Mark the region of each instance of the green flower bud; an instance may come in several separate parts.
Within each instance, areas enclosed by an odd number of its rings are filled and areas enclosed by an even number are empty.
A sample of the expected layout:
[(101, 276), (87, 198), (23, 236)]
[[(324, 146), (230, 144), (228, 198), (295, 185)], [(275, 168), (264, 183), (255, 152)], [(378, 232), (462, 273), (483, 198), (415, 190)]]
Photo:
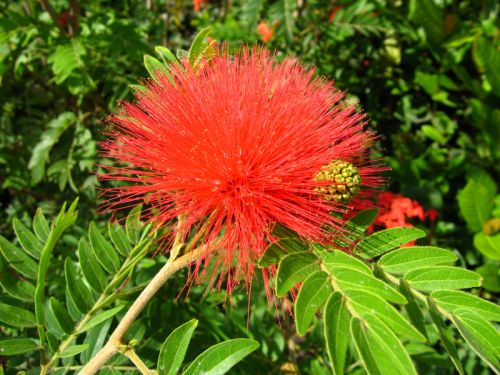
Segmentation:
[(314, 181), (327, 181), (332, 183), (326, 186), (318, 187), (314, 190), (319, 194), (323, 195), (326, 200), (332, 200), (341, 203), (348, 203), (358, 194), (361, 184), (361, 177), (357, 168), (351, 163), (337, 159), (324, 166), (314, 177)]

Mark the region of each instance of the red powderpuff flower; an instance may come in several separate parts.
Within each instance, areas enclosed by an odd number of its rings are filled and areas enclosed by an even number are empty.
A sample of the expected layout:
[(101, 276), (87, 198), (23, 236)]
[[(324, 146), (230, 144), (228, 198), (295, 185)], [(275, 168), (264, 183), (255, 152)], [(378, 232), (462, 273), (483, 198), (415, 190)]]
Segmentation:
[[(286, 226), (304, 238), (327, 242), (332, 240), (328, 227), (340, 228), (344, 222), (331, 211), (346, 212), (345, 206), (318, 193), (318, 189), (329, 184), (315, 178), (318, 172), (334, 160), (343, 160), (355, 164), (363, 183), (357, 199), (369, 196), (374, 187), (380, 183), (379, 166), (370, 165), (368, 148), (373, 136), (364, 130), (363, 115), (344, 100), (344, 94), (336, 89), (332, 82), (313, 76), (313, 70), (304, 69), (296, 60), (288, 58), (279, 63), (266, 49), (243, 49), (239, 55), (232, 57), (222, 50), (195, 71), (185, 61), (181, 67), (174, 64), (170, 68), (171, 78), (158, 72), (158, 82), (148, 81), (144, 92), (138, 90), (135, 102), (122, 102), (117, 113), (108, 120), (115, 126), (109, 131), (109, 139), (102, 144), (103, 156), (115, 159), (122, 166), (108, 167), (108, 172), (100, 177), (106, 180), (118, 180), (133, 184), (104, 190), (111, 196), (104, 206), (109, 210), (144, 201), (154, 208), (149, 217), (159, 227), (182, 215), (186, 218), (173, 234), (185, 235), (194, 229), (203, 234), (197, 243), (217, 247), (203, 262), (207, 262), (212, 257), (229, 278), (251, 280), (255, 263), (272, 239), (271, 228), (276, 223)], [(202, 265), (199, 260), (194, 271)]]
[(195, 12), (199, 12), (200, 10), (201, 4), (206, 3), (209, 1), (207, 0), (193, 0), (193, 9)]

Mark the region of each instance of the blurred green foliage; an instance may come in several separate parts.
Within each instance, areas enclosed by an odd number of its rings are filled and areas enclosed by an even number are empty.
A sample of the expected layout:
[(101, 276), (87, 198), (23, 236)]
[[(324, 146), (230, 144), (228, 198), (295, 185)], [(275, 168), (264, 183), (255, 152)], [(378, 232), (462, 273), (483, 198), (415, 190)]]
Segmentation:
[[(267, 45), (280, 57), (293, 54), (306, 64), (316, 66), (317, 73), (331, 79), (366, 111), (370, 126), (380, 135), (375, 146), (392, 168), (390, 188), (440, 211), (432, 242), (459, 251), (464, 266), (477, 270), (484, 277), (482, 295), (492, 300), (500, 289), (499, 260), (500, 200), (497, 187), (500, 175), (500, 66), (498, 2), (494, 0), (340, 0), (336, 1), (302, 0), (262, 0), (206, 1), (196, 13), (190, 1), (174, 0), (79, 1), (57, 0), (47, 1), (21, 0), (0, 5), (0, 234), (13, 239), (12, 223), (15, 217), (28, 226), (38, 206), (49, 216), (55, 216), (63, 201), (80, 197), (78, 221), (54, 252), (53, 263), (62, 265), (65, 257), (77, 258), (70, 252), (93, 219), (102, 228), (108, 218), (97, 216), (98, 168), (98, 143), (102, 136), (106, 115), (113, 110), (118, 99), (131, 98), (129, 85), (148, 75), (143, 63), (143, 54), (154, 54), (154, 45), (164, 45), (172, 50), (188, 48), (196, 31), (212, 25), (212, 37), (233, 47), (261, 42), (257, 25), (263, 20), (273, 34)], [(238, 366), (240, 373), (279, 373), (281, 367), (293, 369), (298, 362), (303, 373), (321, 374), (318, 340), (322, 328), (317, 326), (307, 338), (297, 338), (293, 324), (286, 319), (275, 325), (276, 312), (263, 303), (253, 304), (247, 321), (246, 295), (234, 295), (230, 303), (223, 293), (204, 295), (199, 288), (169, 304), (184, 284), (183, 278), (169, 284), (138, 323), (135, 338), (153, 333), (141, 350), (147, 354), (148, 345), (158, 346), (170, 330), (196, 316), (203, 334), (192, 339), (200, 344), (248, 335), (261, 343), (261, 348), (250, 356), (256, 360)], [(451, 373), (448, 359), (416, 353), (428, 367), (425, 373)], [(486, 374), (488, 370), (471, 351), (458, 348), (468, 373)], [(265, 300), (263, 288), (257, 282), (252, 293), (253, 300)], [(141, 270), (137, 278), (147, 279), (155, 265), (153, 260), (149, 268)], [(360, 366), (351, 369), (352, 375), (361, 372)]]

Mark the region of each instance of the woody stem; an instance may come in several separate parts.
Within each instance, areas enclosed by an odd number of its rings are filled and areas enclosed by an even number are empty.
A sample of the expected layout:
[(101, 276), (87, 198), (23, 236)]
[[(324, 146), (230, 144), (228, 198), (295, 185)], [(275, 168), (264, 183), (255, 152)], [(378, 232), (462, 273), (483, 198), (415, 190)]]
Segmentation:
[[(107, 342), (104, 346), (85, 366), (79, 374), (82, 375), (91, 375), (96, 373), (113, 355), (119, 351), (118, 346), (123, 344), (122, 340), (125, 333), (147, 304), (166, 281), (174, 274), (178, 271), (203, 258), (208, 252), (207, 246), (201, 246), (174, 260), (173, 257), (163, 266), (137, 298), (119, 323)], [(181, 247), (182, 243), (173, 247), (172, 252), (175, 254), (178, 250), (177, 246)]]

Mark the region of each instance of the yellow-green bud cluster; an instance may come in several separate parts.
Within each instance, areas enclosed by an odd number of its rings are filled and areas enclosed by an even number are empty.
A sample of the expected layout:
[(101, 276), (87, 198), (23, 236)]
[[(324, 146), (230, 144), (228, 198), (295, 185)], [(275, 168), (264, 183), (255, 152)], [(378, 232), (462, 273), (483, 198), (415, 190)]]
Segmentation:
[(318, 187), (314, 190), (319, 194), (323, 195), (326, 200), (331, 200), (342, 203), (348, 203), (359, 191), (361, 184), (361, 178), (358, 169), (351, 163), (337, 159), (322, 168), (314, 177), (314, 181), (327, 181), (332, 183), (330, 185)]

